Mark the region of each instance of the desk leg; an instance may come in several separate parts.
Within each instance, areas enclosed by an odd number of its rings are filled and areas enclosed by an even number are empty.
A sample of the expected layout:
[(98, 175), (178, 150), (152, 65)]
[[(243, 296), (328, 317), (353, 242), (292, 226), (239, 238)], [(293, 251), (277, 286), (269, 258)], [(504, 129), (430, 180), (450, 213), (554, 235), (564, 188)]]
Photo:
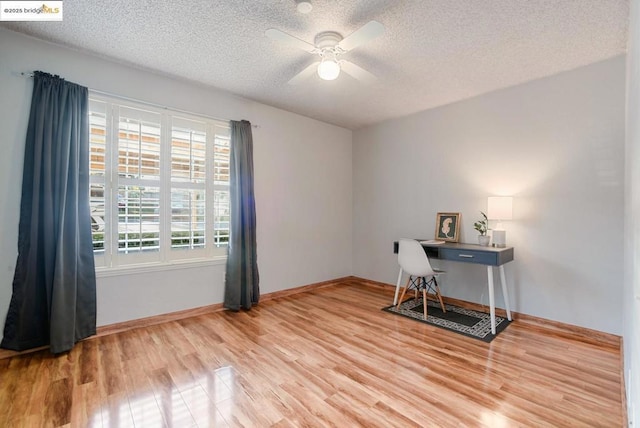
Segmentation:
[(489, 301), (490, 305), (491, 328), (492, 334), (496, 334), (495, 306), (494, 291), (493, 267), (491, 266), (487, 266), (488, 282)]
[(398, 278), (394, 296), (393, 305), (397, 305), (398, 296), (403, 272), (402, 268), (400, 268)]
[(499, 268), (500, 275), (503, 295), (505, 303), (505, 307), (507, 316), (507, 319), (511, 321), (512, 319), (509, 304), (509, 298), (508, 291), (506, 283), (505, 274), (503, 265), (500, 265)]

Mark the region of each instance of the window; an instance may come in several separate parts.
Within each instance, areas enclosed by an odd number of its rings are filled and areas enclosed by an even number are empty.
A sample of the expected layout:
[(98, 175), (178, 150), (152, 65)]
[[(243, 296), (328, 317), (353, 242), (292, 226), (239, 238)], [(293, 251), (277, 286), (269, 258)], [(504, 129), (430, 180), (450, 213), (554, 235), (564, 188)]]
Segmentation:
[(229, 124), (224, 122), (91, 95), (89, 104), (90, 146), (90, 200), (93, 243), (96, 267), (115, 267), (144, 263), (164, 263), (179, 260), (207, 259), (225, 255), (229, 237)]

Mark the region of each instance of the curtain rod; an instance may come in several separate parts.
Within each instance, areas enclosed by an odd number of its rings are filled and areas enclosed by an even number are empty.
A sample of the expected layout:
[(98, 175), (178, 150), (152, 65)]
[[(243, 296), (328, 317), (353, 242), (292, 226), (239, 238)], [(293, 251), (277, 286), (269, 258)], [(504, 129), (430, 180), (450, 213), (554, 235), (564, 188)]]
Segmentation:
[[(116, 98), (140, 104), (143, 104), (161, 109), (174, 111), (180, 113), (198, 116), (216, 120), (227, 121), (230, 119), (225, 119), (209, 116), (202, 114), (179, 109), (172, 108), (159, 104), (148, 102), (142, 101), (135, 99), (107, 92), (89, 88), (90, 92), (96, 93), (97, 94)], [(35, 73), (31, 72), (20, 72), (20, 76), (21, 75), (28, 78), (33, 78)], [(252, 128), (260, 128), (260, 126), (255, 124), (251, 124)]]

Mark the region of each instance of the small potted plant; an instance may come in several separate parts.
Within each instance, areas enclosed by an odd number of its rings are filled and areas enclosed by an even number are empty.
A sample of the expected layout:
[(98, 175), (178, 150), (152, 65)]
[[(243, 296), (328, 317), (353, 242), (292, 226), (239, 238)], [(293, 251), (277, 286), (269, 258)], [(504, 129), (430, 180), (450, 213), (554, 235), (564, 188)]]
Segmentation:
[(487, 215), (483, 212), (481, 212), (482, 218), (474, 223), (474, 227), (480, 234), (478, 237), (479, 244), (483, 246), (488, 246), (491, 238), (487, 234), (488, 230), (488, 220)]

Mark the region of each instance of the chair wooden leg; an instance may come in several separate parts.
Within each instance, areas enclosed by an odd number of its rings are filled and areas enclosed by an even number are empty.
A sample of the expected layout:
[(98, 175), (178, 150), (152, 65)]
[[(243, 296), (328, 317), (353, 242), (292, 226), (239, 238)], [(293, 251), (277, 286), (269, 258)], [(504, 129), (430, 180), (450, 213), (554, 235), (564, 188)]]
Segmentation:
[(403, 300), (407, 290), (407, 288), (405, 287), (402, 292), (399, 300), (398, 301), (396, 308), (398, 309), (403, 302)]
[(439, 301), (443, 312), (446, 313), (445, 305), (444, 304), (440, 290), (438, 285), (434, 277), (434, 283), (437, 297)]
[(405, 295), (407, 291), (411, 280), (411, 276), (409, 276), (406, 286), (405, 286), (400, 298), (397, 303), (396, 309), (397, 307), (398, 309), (400, 305), (403, 301)]
[(427, 295), (426, 288), (427, 287), (423, 288), (423, 304), (424, 320), (427, 320)]

